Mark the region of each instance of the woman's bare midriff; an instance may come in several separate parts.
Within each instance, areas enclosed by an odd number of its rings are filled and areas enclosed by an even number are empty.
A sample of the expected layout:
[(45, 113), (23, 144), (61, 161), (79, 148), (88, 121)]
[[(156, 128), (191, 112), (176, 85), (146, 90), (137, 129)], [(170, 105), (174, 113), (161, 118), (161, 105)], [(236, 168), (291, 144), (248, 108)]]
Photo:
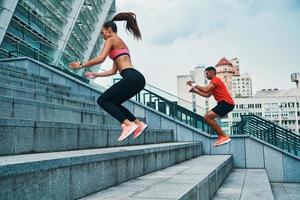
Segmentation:
[(127, 55), (123, 55), (119, 57), (114, 61), (114, 63), (120, 73), (125, 69), (129, 68), (133, 68), (133, 66), (131, 62), (130, 57)]

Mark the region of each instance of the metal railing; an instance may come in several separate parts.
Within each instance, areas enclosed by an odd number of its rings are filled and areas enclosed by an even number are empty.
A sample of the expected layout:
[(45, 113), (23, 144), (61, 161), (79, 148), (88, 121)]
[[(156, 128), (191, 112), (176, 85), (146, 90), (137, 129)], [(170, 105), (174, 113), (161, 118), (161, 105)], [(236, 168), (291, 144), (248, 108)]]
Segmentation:
[(241, 115), (241, 121), (231, 127), (231, 131), (233, 135), (240, 134), (244, 134), (251, 135), (266, 142), (275, 146), (281, 149), (297, 156), (300, 156), (300, 136), (289, 130), (279, 126), (272, 122), (255, 115), (251, 114)]
[(173, 118), (200, 130), (208, 133), (212, 133), (211, 129), (205, 122), (203, 117), (205, 113), (205, 109), (201, 107), (193, 105), (193, 103), (187, 101), (179, 97), (169, 93), (151, 85), (146, 84), (145, 88), (138, 94), (133, 98), (136, 101), (154, 109), (159, 112), (167, 115), (172, 118)]

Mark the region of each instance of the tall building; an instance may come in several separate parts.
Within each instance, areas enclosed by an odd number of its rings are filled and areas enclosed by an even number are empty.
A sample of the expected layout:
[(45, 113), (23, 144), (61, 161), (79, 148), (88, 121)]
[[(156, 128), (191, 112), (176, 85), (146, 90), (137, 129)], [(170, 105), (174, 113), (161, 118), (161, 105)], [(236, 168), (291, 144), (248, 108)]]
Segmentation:
[[(115, 0), (22, 0), (0, 0), (0, 58), (7, 58), (25, 56), (30, 57), (50, 65), (63, 69), (68, 69), (68, 63), (72, 61), (79, 60), (85, 61), (92, 57), (96, 57), (103, 43), (103, 40), (99, 30), (103, 23), (115, 14)], [(75, 71), (78, 75), (82, 74), (85, 69)], [(87, 70), (94, 70), (92, 68)]]
[(234, 68), (232, 63), (228, 60), (225, 58), (221, 58), (220, 60), (215, 66), (217, 72), (217, 76), (224, 82), (227, 87), (227, 88), (229, 91), (229, 93), (232, 93), (232, 88), (231, 81), (232, 83), (232, 78), (235, 74), (236, 70), (237, 72), (236, 68)]
[(233, 68), (233, 72), (235, 76), (239, 76), (240, 75), (239, 62), (240, 62), (238, 58), (236, 57), (234, 58), (229, 60), (232, 64)]
[(216, 65), (217, 75), (225, 84), (226, 85), (229, 92), (233, 97), (248, 97), (252, 96), (252, 79), (250, 75), (248, 73), (244, 74), (240, 74), (239, 58), (235, 58), (228, 60), (224, 57), (220, 59), (220, 60)]
[(252, 95), (252, 80), (251, 76), (248, 73), (237, 76), (233, 76), (232, 78), (231, 85), (232, 90), (231, 92), (232, 96), (237, 98), (238, 97), (251, 97)]

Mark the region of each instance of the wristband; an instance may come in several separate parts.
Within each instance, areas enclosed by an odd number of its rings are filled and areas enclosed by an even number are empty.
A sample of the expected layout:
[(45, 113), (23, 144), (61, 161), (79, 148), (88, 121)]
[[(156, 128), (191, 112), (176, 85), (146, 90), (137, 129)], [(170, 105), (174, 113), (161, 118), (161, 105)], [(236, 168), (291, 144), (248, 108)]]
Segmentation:
[(194, 87), (198, 84), (195, 83), (192, 83), (191, 87), (192, 85), (192, 88), (196, 88)]
[(82, 68), (83, 67), (83, 63), (81, 61), (77, 61), (80, 63), (80, 68)]

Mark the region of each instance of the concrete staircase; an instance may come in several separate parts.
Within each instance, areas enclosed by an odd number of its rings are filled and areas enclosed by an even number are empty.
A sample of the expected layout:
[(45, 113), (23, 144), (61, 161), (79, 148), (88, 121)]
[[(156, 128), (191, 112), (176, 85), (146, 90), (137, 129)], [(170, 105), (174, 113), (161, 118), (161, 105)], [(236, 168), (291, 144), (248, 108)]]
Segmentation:
[[(71, 88), (49, 82), (48, 78), (28, 73), (26, 69), (0, 63), (0, 199), (40, 199), (117, 199), (125, 199), (129, 200), (140, 199), (210, 199), (214, 198), (221, 199), (216, 193), (232, 169), (232, 155), (203, 155), (202, 142), (176, 141), (173, 130), (157, 129), (149, 129), (141, 136), (134, 140), (130, 137), (122, 142), (117, 141), (120, 131), (119, 123), (96, 105), (94, 96), (75, 95), (71, 92)], [(227, 180), (236, 174), (234, 170)]]

